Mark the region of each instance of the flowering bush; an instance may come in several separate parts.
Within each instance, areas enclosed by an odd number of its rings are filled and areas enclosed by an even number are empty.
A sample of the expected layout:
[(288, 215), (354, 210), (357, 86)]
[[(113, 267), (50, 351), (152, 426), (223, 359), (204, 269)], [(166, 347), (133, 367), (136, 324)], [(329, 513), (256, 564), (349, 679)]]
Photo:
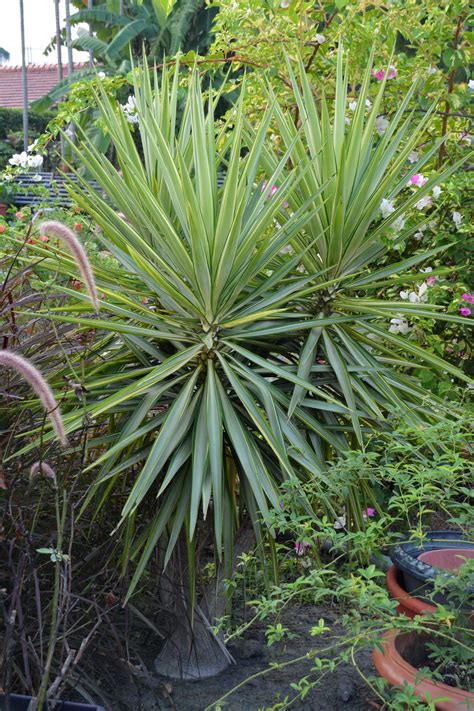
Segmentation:
[[(218, 0), (219, 12), (215, 22), (216, 34), (210, 57), (228, 61), (232, 70), (228, 84), (230, 93), (238, 87), (246, 70), (247, 112), (252, 118), (266, 101), (260, 74), (264, 72), (275, 93), (284, 99), (298, 123), (300, 114), (292, 96), (292, 83), (288, 69), (300, 52), (316, 96), (333, 91), (337, 45), (343, 40), (350, 63), (352, 82), (348, 88), (346, 124), (352, 123), (358, 102), (364, 63), (369, 47), (374, 46), (375, 65), (372, 71), (373, 86), (365, 102), (365, 111), (371, 113), (377, 85), (386, 80), (384, 102), (375, 119), (374, 132), (382, 138), (415, 75), (421, 90), (415, 94), (406, 110), (407, 120), (414, 122), (428, 112), (431, 99), (439, 99), (437, 109), (431, 112), (423, 135), (408, 157), (408, 164), (415, 164), (424, 150), (432, 150), (432, 158), (421, 171), (408, 178), (406, 189), (415, 192), (424, 186), (436, 168), (469, 153), (472, 142), (469, 126), (469, 106), (472, 94), (468, 65), (468, 1), (462, 0), (448, 3), (429, 0), (413, 3), (398, 0), (382, 5), (369, 5), (359, 0), (337, 3), (321, 2), (313, 6), (292, 1), (263, 3), (251, 0), (235, 3), (230, 0)], [(472, 288), (467, 272), (474, 245), (469, 238), (469, 173), (461, 169), (416, 201), (408, 213), (399, 215), (386, 229), (385, 238), (393, 249), (387, 260), (395, 262), (402, 256), (409, 257), (428, 249), (455, 242), (447, 257), (433, 259), (432, 266), (436, 273), (425, 281), (430, 290), (423, 289), (423, 301), (440, 304), (468, 319), (469, 304), (459, 303), (460, 292)], [(464, 369), (470, 354), (465, 331), (461, 326), (454, 329), (426, 320), (414, 329), (405, 316), (397, 315), (391, 322), (392, 331), (418, 340), (436, 353), (446, 353)], [(385, 219), (397, 209), (397, 203), (387, 194), (380, 203), (380, 216)], [(416, 274), (408, 301), (418, 302)], [(277, 150), (281, 139), (272, 129), (272, 136)], [(438, 276), (437, 269), (446, 265), (446, 258), (450, 269)]]

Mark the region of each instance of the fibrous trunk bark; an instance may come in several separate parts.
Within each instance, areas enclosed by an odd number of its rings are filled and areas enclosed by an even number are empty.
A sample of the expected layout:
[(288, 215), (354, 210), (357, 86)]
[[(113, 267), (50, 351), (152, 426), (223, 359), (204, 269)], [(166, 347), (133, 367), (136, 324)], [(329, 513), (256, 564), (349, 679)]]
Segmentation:
[[(221, 633), (215, 633), (212, 627), (225, 612), (226, 597), (224, 585), (225, 577), (222, 565), (214, 582), (207, 587), (200, 603), (196, 605), (193, 613), (188, 591), (186, 567), (183, 563), (185, 559), (182, 547), (175, 557), (171, 578), (162, 578), (161, 594), (172, 601), (174, 610), (174, 628), (155, 661), (155, 667), (158, 673), (169, 678), (191, 680), (197, 680), (217, 675), (235, 661), (226, 648)], [(232, 571), (234, 571), (241, 554), (253, 547), (254, 535), (251, 527), (243, 526), (238, 532), (234, 547)]]

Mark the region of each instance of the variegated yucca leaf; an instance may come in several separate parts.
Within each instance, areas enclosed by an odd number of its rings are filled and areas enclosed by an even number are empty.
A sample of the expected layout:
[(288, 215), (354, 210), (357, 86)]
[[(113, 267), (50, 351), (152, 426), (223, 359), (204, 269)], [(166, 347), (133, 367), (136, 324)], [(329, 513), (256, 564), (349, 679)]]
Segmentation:
[[(410, 372), (416, 367), (433, 367), (462, 377), (458, 370), (409, 340), (388, 331), (389, 318), (398, 313), (446, 319), (432, 306), (383, 301), (377, 290), (394, 274), (401, 274), (431, 255), (418, 255), (399, 264), (378, 264), (387, 251), (381, 238), (385, 226), (415, 202), (410, 195), (400, 199), (400, 207), (382, 224), (378, 212), (381, 198), (398, 196), (408, 179), (437, 148), (435, 143), (417, 165), (407, 169), (406, 158), (418, 141), (427, 119), (415, 129), (406, 98), (382, 139), (374, 135), (374, 120), (383, 95), (383, 84), (367, 119), (362, 112), (370, 81), (369, 65), (352, 124), (345, 125), (346, 82), (340, 53), (334, 108), (324, 98), (318, 103), (301, 67), (298, 79), (289, 68), (302, 125), (298, 129), (271, 94), (259, 126), (247, 126), (240, 101), (228, 121), (215, 123), (214, 112), (219, 96), (203, 89), (196, 69), (190, 76), (184, 106), (180, 105), (180, 74), (177, 67), (157, 75), (145, 65), (134, 71), (136, 112), (132, 126), (123, 111), (103, 91), (97, 98), (102, 122), (114, 147), (115, 165), (83, 136), (72, 149), (104, 193), (91, 193), (86, 179), (78, 174), (81, 188), (70, 184), (71, 195), (102, 230), (101, 241), (122, 266), (112, 274), (100, 268), (94, 273), (101, 298), (98, 318), (86, 314), (87, 297), (48, 311), (50, 318), (101, 331), (85, 373), (86, 401), (80, 408), (72, 402), (64, 418), (67, 433), (81, 427), (85, 412), (91, 423), (109, 421), (108, 434), (99, 431), (89, 446), (97, 455), (90, 468), (98, 473), (88, 501), (104, 507), (115, 491), (127, 491), (121, 522), (125, 524), (136, 571), (130, 592), (134, 589), (158, 541), (166, 540), (165, 565), (182, 531), (193, 545), (203, 521), (211, 522), (217, 555), (230, 567), (235, 533), (246, 511), (260, 538), (270, 507), (279, 506), (281, 486), (285, 481), (314, 481), (321, 507), (330, 512), (341, 495), (332, 482), (327, 461), (344, 453), (395, 413), (416, 424), (442, 415), (447, 405), (422, 388)], [(73, 273), (73, 261), (49, 244), (42, 265)], [(270, 125), (281, 134), (283, 149), (278, 155), (267, 139)], [(348, 516), (351, 525), (363, 524), (359, 503)], [(441, 176), (417, 191), (419, 200)], [(130, 535), (139, 524), (140, 535)]]
[[(342, 48), (339, 52), (334, 100), (326, 100), (323, 87), (313, 86), (300, 63), (296, 75), (288, 62), (288, 68), (300, 120), (299, 128), (294, 125), (294, 116), (275, 104), (275, 122), (283, 148), (290, 151), (289, 165), (298, 165), (303, 175), (288, 199), (290, 208), (297, 210), (310, 199), (315, 213), (291, 244), (297, 253), (306, 250), (302, 259), (306, 274), (314, 276), (304, 298), (304, 309), (311, 328), (299, 335), (295, 357), (298, 363), (297, 376), (317, 387), (326, 387), (350, 410), (350, 423), (360, 445), (364, 440), (364, 427), (381, 427), (394, 414), (413, 425), (441, 416), (449, 410), (447, 404), (422, 387), (416, 369), (427, 367), (465, 379), (459, 370), (410, 338), (390, 331), (390, 320), (395, 317), (442, 319), (465, 324), (465, 319), (443, 313), (440, 307), (426, 303), (410, 303), (398, 297), (384, 298), (384, 287), (413, 283), (413, 269), (441, 252), (436, 248), (401, 261), (386, 257), (394, 245), (410, 237), (427, 218), (420, 212), (417, 228), (396, 233), (387, 229), (414, 208), (416, 203), (461, 166), (462, 161), (435, 175), (415, 191), (407, 189), (407, 183), (438, 151), (442, 139), (433, 141), (415, 163), (409, 163), (408, 156), (425, 141), (425, 131), (434, 107), (419, 121), (409, 106), (417, 86), (415, 82), (380, 137), (376, 130), (376, 118), (382, 111), (385, 79), (372, 97), (372, 108), (367, 112), (366, 101), (373, 86), (370, 61), (358, 95), (356, 108), (348, 126), (347, 113), (348, 70), (344, 70)], [(314, 396), (302, 386), (295, 385), (289, 410), (290, 417), (299, 405), (312, 408)], [(273, 171), (280, 158), (266, 145), (263, 152), (265, 171)], [(385, 219), (381, 218), (380, 206), (383, 198), (396, 202), (396, 209)], [(324, 424), (342, 424), (340, 416), (321, 413)], [(253, 141), (254, 129), (247, 126), (249, 142)], [(391, 233), (392, 241), (382, 238)], [(275, 99), (269, 89), (269, 101)]]
[[(101, 453), (91, 465), (98, 474), (89, 498), (102, 506), (127, 475), (129, 494), (122, 512), (122, 522), (136, 520), (144, 503), (157, 502), (146, 532), (132, 543), (132, 558), (138, 562), (132, 590), (162, 534), (167, 533), (166, 563), (183, 528), (192, 541), (202, 520), (211, 520), (218, 557), (232, 558), (233, 536), (245, 510), (251, 515), (258, 534), (270, 507), (279, 506), (280, 484), (286, 480), (319, 480), (330, 507), (331, 481), (327, 478), (325, 457), (316, 453), (306, 432), (335, 449), (347, 448), (344, 434), (318, 420), (318, 407), (336, 414), (347, 410), (338, 397), (299, 378), (289, 359), (287, 324), (302, 321), (296, 306), (312, 278), (297, 272), (300, 254), (288, 259), (281, 254), (314, 215), (313, 198), (291, 212), (283, 205), (302, 177), (301, 170), (287, 171), (288, 152), (281, 156), (270, 173), (262, 175), (262, 153), (273, 112), (272, 108), (263, 116), (250, 147), (246, 147), (241, 103), (236, 106), (231, 124), (215, 124), (214, 107), (220, 97), (202, 89), (197, 71), (190, 76), (185, 105), (179, 106), (179, 70), (162, 72), (159, 77), (145, 65), (135, 71), (136, 122), (132, 127), (123, 111), (103, 92), (97, 98), (102, 121), (113, 144), (118, 169), (84, 137), (72, 148), (103, 191), (103, 196), (90, 192), (86, 179), (78, 174), (81, 187), (69, 186), (74, 199), (102, 229), (101, 242), (121, 264), (122, 273), (94, 272), (101, 298), (99, 315), (92, 320), (85, 312), (86, 295), (74, 305), (49, 310), (50, 317), (86, 329), (97, 328), (105, 335), (97, 348), (98, 359), (86, 374), (87, 398), (85, 409), (92, 421), (111, 421), (110, 433), (91, 442)], [(296, 409), (292, 423), (286, 417), (294, 384), (315, 395), (316, 410)], [(84, 408), (65, 413), (66, 432), (75, 431), (83, 422)], [(257, 325), (265, 328), (265, 335), (247, 338), (244, 333)], [(52, 244), (42, 264), (57, 263)], [(69, 273), (71, 261), (61, 254), (61, 268)]]

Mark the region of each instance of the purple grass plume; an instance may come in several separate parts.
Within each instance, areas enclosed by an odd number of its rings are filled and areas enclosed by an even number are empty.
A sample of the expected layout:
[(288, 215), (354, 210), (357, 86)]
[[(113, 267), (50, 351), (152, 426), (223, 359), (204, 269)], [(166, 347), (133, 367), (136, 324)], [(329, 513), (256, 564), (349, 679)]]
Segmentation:
[(55, 399), (52, 391), (37, 368), (26, 359), (16, 353), (5, 349), (0, 351), (0, 365), (13, 369), (23, 377), (37, 394), (50, 419), (57, 436), (63, 446), (67, 446), (67, 440), (62, 419)]
[(39, 228), (41, 232), (50, 236), (59, 238), (68, 248), (78, 267), (82, 276), (96, 313), (99, 313), (99, 307), (97, 290), (91, 266), (86, 253), (81, 243), (69, 228), (63, 224), (55, 221), (46, 221), (41, 224)]
[(31, 467), (29, 477), (31, 482), (36, 475), (41, 473), (46, 477), (50, 478), (54, 484), (54, 488), (57, 488), (57, 482), (56, 475), (53, 469), (45, 462), (36, 461)]

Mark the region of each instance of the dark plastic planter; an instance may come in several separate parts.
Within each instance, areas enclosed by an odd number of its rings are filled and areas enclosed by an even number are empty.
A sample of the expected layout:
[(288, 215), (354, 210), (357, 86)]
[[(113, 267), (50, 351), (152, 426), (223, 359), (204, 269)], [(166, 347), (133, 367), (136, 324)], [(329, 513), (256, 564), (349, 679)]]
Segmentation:
[[(390, 554), (392, 561), (403, 574), (405, 590), (410, 593), (415, 593), (417, 597), (421, 597), (432, 589), (431, 583), (440, 573), (441, 569), (419, 559), (421, 554), (446, 549), (456, 549), (456, 556), (462, 555), (462, 550), (466, 552), (464, 557), (471, 557), (474, 550), (474, 545), (464, 540), (461, 532), (451, 530), (443, 531), (428, 531), (421, 546), (416, 542), (410, 542), (402, 544), (393, 548)], [(467, 591), (474, 596), (474, 586)], [(439, 603), (446, 602), (442, 599), (438, 599)]]
[[(106, 711), (103, 707), (89, 704), (63, 701), (56, 704), (54, 711)], [(27, 711), (32, 698), (29, 696), (10, 694), (10, 711)], [(0, 697), (0, 711), (4, 711), (5, 707), (5, 695), (1, 694)]]

